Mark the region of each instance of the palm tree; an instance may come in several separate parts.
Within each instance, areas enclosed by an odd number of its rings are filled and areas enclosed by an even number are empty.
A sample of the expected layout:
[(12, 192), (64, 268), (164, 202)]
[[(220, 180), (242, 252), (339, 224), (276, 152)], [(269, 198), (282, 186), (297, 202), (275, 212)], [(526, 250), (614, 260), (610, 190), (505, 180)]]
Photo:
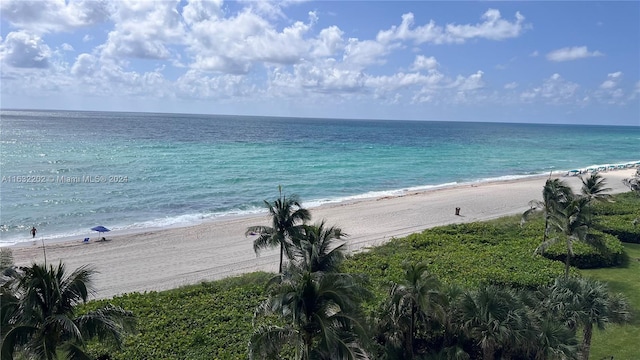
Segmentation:
[(292, 245), (292, 258), (282, 273), (271, 279), (268, 285), (269, 296), (256, 310), (256, 320), (260, 316), (277, 315), (285, 322), (285, 326), (259, 326), (255, 331), (249, 343), (250, 358), (268, 358), (277, 356), (285, 343), (293, 347), (297, 359), (319, 358), (364, 359), (368, 358), (364, 348), (365, 328), (360, 317), (359, 303), (370, 295), (364, 286), (362, 279), (352, 275), (337, 272), (340, 264), (344, 258), (343, 244), (336, 246), (335, 241), (345, 235), (339, 227), (326, 227), (324, 221), (319, 224), (311, 226), (303, 226)]
[(261, 249), (280, 246), (280, 254), (279, 273), (283, 272), (283, 258), (286, 251), (287, 257), (291, 259), (291, 246), (294, 238), (298, 237), (302, 229), (298, 222), (303, 223), (311, 218), (309, 211), (301, 206), (295, 195), (288, 198), (282, 193), (281, 187), (279, 187), (279, 198), (271, 203), (266, 200), (264, 202), (268, 209), (272, 224), (269, 226), (251, 226), (246, 230), (245, 235), (256, 234), (258, 235), (253, 244), (254, 251), (258, 254)]
[(583, 339), (580, 348), (580, 359), (588, 360), (589, 356), (594, 324), (603, 331), (608, 323), (624, 323), (630, 319), (629, 305), (621, 294), (609, 294), (606, 285), (598, 281), (590, 279), (573, 277), (557, 278), (551, 288), (551, 296), (550, 303), (556, 314), (568, 324), (570, 328), (576, 329), (580, 326), (583, 330)]
[(530, 209), (523, 213), (521, 223), (526, 222), (531, 215), (535, 213), (542, 212), (545, 219), (543, 238), (543, 243), (546, 242), (550, 230), (549, 225), (549, 220), (555, 212), (564, 207), (564, 205), (568, 200), (574, 197), (573, 190), (561, 180), (557, 179), (547, 179), (543, 188), (542, 196), (543, 201), (533, 200), (529, 202)]
[(570, 259), (574, 255), (573, 248), (574, 241), (580, 241), (588, 243), (592, 240), (588, 235), (588, 231), (591, 220), (589, 209), (589, 198), (582, 196), (573, 196), (560, 206), (556, 208), (554, 212), (550, 214), (548, 226), (562, 236), (549, 239), (542, 243), (536, 248), (535, 252), (541, 254), (545, 252), (548, 247), (559, 241), (561, 237), (565, 238), (567, 249), (567, 253), (565, 259), (565, 277), (569, 277)]
[(438, 320), (438, 328), (442, 335), (441, 347), (438, 352), (439, 357), (434, 357), (450, 360), (467, 360), (471, 358), (466, 349), (473, 340), (466, 336), (465, 331), (460, 321), (461, 300), (466, 293), (460, 285), (452, 284), (448, 284), (440, 290), (441, 295), (440, 299), (443, 312)]
[(466, 292), (462, 297), (460, 304), (461, 320), (462, 327), (465, 331), (477, 344), (481, 348), (484, 360), (493, 360), (497, 350), (507, 347), (516, 348), (519, 344), (518, 331), (526, 327), (522, 325), (522, 305), (511, 289), (486, 284), (475, 291)]
[(551, 292), (550, 287), (544, 286), (534, 290), (525, 290), (521, 291), (522, 296), (520, 298), (530, 312), (531, 322), (524, 334), (523, 349), (527, 358), (538, 360), (569, 360), (576, 359), (577, 353), (577, 340), (575, 334), (575, 329), (568, 328), (567, 324), (558, 321), (557, 316), (550, 304)]
[(132, 329), (134, 319), (132, 313), (115, 306), (108, 306), (76, 317), (76, 306), (82, 302), (86, 302), (91, 289), (91, 278), (94, 272), (88, 267), (80, 267), (71, 274), (67, 274), (64, 264), (60, 263), (57, 268), (41, 266), (37, 264), (20, 268), (20, 273), (13, 285), (11, 311), (6, 314), (7, 326), (3, 323), (3, 334), (1, 352), (3, 359), (12, 359), (16, 350), (22, 350), (29, 356), (41, 359), (58, 359), (58, 353), (62, 353), (67, 358), (86, 359), (85, 341), (94, 337), (121, 345), (123, 333)]
[(307, 266), (306, 270), (312, 272), (322, 271), (323, 272), (331, 272), (337, 270), (337, 266), (344, 260), (344, 243), (337, 246), (333, 243), (337, 240), (347, 236), (340, 228), (335, 226), (326, 227), (324, 219), (319, 224), (311, 225), (303, 225), (302, 231), (294, 241), (294, 245), (292, 249), (292, 256), (291, 261), (297, 262), (303, 266)]
[(583, 185), (581, 189), (582, 194), (587, 197), (591, 200), (602, 201), (608, 201), (611, 199), (611, 195), (604, 193), (611, 190), (611, 188), (606, 188), (606, 181), (599, 173), (594, 173), (589, 177), (585, 179), (581, 177), (581, 180)]
[(536, 334), (530, 338), (533, 344), (533, 358), (536, 360), (559, 359), (566, 360), (576, 358), (577, 348), (577, 341), (575, 337), (575, 331), (569, 328), (564, 324), (558, 322), (554, 319), (550, 317), (545, 317), (536, 327)]
[(328, 359), (332, 358), (349, 359), (368, 359), (361, 340), (366, 339), (364, 326), (359, 313), (359, 304), (368, 294), (367, 290), (351, 275), (340, 273), (311, 272), (300, 269), (291, 269), (295, 266), (290, 263), (284, 274), (280, 274), (271, 282), (269, 298), (262, 303), (256, 311), (256, 316), (277, 315), (287, 324), (283, 326), (261, 326), (256, 329), (249, 343), (250, 359), (276, 358), (285, 343), (293, 347), (296, 359), (307, 360), (313, 358)]
[(418, 328), (426, 326), (431, 318), (442, 318), (443, 310), (441, 303), (440, 284), (435, 275), (428, 273), (427, 263), (404, 263), (403, 268), (405, 269), (403, 283), (391, 283), (389, 302), (389, 308), (387, 320), (391, 322), (391, 331), (389, 340), (402, 343), (404, 350), (404, 358), (411, 360), (414, 356), (414, 349)]

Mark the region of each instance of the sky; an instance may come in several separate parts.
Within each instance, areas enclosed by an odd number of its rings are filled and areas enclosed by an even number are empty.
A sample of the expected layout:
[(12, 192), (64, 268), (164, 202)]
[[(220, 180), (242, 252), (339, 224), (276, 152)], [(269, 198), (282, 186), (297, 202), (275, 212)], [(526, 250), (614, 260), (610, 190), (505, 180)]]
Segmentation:
[(278, 1), (130, 0), (112, 1), (90, 0), (0, 0), (0, 108), (154, 112), (336, 118), (618, 125), (640, 126), (640, 1), (477, 1)]

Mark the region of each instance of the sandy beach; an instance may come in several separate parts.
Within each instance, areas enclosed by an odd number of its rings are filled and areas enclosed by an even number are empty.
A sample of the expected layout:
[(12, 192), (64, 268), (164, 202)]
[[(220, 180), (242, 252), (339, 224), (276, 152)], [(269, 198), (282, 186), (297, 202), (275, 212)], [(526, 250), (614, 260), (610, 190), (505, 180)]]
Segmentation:
[[(46, 244), (46, 255), (48, 264), (57, 264), (60, 260), (71, 270), (83, 265), (90, 265), (98, 272), (94, 278), (95, 298), (107, 298), (131, 292), (159, 291), (258, 270), (277, 272), (279, 255), (277, 249), (265, 251), (256, 256), (252, 247), (253, 238), (243, 236), (247, 226), (269, 224), (266, 214), (248, 217), (217, 220), (191, 227), (155, 230), (132, 234), (107, 236), (109, 241), (84, 243), (80, 240)], [(393, 237), (400, 237), (439, 225), (485, 220), (524, 212), (528, 207), (528, 201), (541, 198), (541, 192), (547, 176), (516, 180), (470, 184), (396, 196), (326, 205), (311, 209), (313, 223), (325, 219), (329, 225), (337, 225), (350, 235), (347, 239), (349, 251), (355, 251), (381, 244)], [(38, 241), (13, 248), (15, 263), (20, 266), (43, 261), (42, 243)], [(602, 173), (613, 194), (630, 190), (621, 182), (635, 173), (635, 168)], [(576, 175), (560, 177), (578, 191), (582, 182)], [(461, 207), (460, 216), (455, 215), (455, 207)]]

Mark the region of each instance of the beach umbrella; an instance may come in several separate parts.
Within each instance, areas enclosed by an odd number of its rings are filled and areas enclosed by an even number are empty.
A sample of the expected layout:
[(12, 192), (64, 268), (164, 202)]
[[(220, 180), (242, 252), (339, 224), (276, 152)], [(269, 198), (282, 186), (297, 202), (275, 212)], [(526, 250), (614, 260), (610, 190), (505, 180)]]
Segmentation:
[(103, 226), (97, 226), (90, 229), (93, 231), (96, 231), (100, 233), (101, 234), (105, 232), (107, 232), (111, 230)]

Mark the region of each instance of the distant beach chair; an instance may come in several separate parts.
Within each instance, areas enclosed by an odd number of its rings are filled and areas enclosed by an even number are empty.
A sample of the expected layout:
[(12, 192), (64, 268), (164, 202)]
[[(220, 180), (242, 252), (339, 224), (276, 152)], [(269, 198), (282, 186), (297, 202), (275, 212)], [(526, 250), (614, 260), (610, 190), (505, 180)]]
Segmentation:
[(90, 239), (91, 238), (87, 237), (85, 238), (84, 238), (83, 242), (86, 243), (88, 243)]

